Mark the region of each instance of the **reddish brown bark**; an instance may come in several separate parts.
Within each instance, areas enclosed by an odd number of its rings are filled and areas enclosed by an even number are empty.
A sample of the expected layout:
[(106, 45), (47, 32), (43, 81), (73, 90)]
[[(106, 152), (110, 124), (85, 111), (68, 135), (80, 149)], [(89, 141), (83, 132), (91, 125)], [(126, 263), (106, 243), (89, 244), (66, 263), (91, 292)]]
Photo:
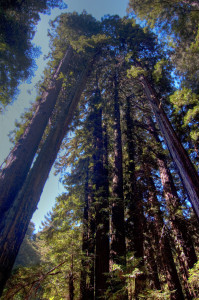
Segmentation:
[(16, 257), (20, 246), (23, 240), (31, 218), (37, 206), (41, 194), (51, 168), (55, 160), (61, 144), (73, 116), (75, 110), (80, 99), (81, 94), (85, 86), (87, 78), (93, 63), (93, 60), (82, 73), (77, 82), (77, 84), (71, 92), (69, 99), (66, 102), (60, 113), (56, 123), (51, 130), (43, 145), (35, 162), (21, 190), (15, 200), (11, 208), (6, 212), (3, 220), (1, 220), (1, 229), (0, 247), (1, 251), (0, 256), (0, 292), (2, 292), (5, 283), (9, 276)]
[(111, 258), (113, 262), (120, 265), (124, 265), (125, 263), (126, 248), (125, 243), (125, 238), (124, 215), (124, 206), (123, 183), (123, 173), (122, 160), (123, 162), (122, 153), (121, 131), (120, 124), (120, 111), (118, 89), (118, 81), (117, 74), (115, 74), (114, 79), (114, 165), (113, 178), (112, 193), (113, 197), (112, 204), (112, 211), (111, 224), (112, 228), (111, 247)]
[[(88, 247), (89, 267), (89, 283), (87, 287), (87, 293), (88, 299), (94, 300), (95, 290), (95, 234), (96, 230), (95, 217), (94, 219), (95, 213), (95, 209), (93, 192), (92, 185), (89, 181), (88, 192)], [(93, 172), (93, 166), (90, 170), (90, 172)]]
[(191, 238), (189, 235), (187, 227), (185, 221), (182, 220), (183, 216), (179, 217), (177, 212), (180, 208), (177, 193), (174, 186), (171, 176), (170, 172), (167, 167), (165, 162), (162, 158), (158, 158), (157, 162), (158, 164), (161, 176), (161, 180), (163, 185), (165, 198), (170, 217), (170, 221), (173, 237), (174, 235), (175, 246), (178, 254), (178, 258), (180, 265), (181, 275), (183, 278), (183, 282), (187, 298), (188, 299), (192, 299), (193, 297), (191, 288), (188, 283), (189, 272), (189, 268), (192, 268), (197, 259), (196, 255)]
[[(138, 262), (135, 266), (142, 271), (144, 264), (144, 248), (143, 250), (144, 242), (144, 237), (143, 233), (144, 221), (142, 195), (139, 189), (135, 174), (135, 152), (134, 123), (131, 114), (132, 110), (129, 96), (126, 101), (125, 115), (126, 127), (126, 142), (128, 158), (128, 165), (127, 169), (128, 177), (128, 188), (126, 194), (126, 205), (128, 209), (128, 218), (126, 222), (126, 234), (129, 241), (128, 244), (128, 251), (133, 252), (135, 258)], [(144, 273), (140, 273), (135, 280), (135, 285), (133, 295), (134, 299), (138, 299), (140, 293), (144, 290), (146, 277)]]
[[(159, 152), (157, 155), (157, 163), (164, 192), (167, 208), (169, 212), (171, 224), (174, 233), (176, 237), (177, 244), (179, 244), (183, 251), (185, 256), (184, 258), (186, 261), (185, 265), (187, 265), (187, 270), (193, 267), (193, 265), (197, 262), (197, 258), (193, 244), (185, 221), (182, 216), (180, 216), (175, 212), (182, 210), (181, 205), (173, 179), (170, 171), (168, 167), (167, 162), (165, 155)], [(149, 129), (151, 133), (154, 137), (157, 142), (160, 143), (158, 133), (153, 122), (151, 118), (147, 118), (148, 129)]]
[(145, 254), (147, 262), (146, 266), (148, 270), (149, 275), (148, 275), (150, 282), (151, 289), (156, 290), (161, 290), (161, 286), (159, 278), (159, 276), (156, 259), (155, 260), (155, 255), (152, 244), (151, 239), (151, 235), (150, 237), (149, 232), (148, 229), (145, 238)]
[(71, 261), (71, 266), (69, 276), (69, 300), (73, 300), (74, 298), (74, 289), (75, 291), (74, 284), (74, 272), (73, 268), (74, 270), (73, 261), (73, 256), (72, 254)]
[[(122, 164), (123, 160), (122, 151), (121, 130), (120, 123), (120, 110), (118, 90), (119, 85), (118, 80), (117, 69), (114, 76), (114, 132), (114, 163), (112, 191), (111, 212), (111, 250), (110, 254), (111, 260), (111, 264), (116, 264), (120, 266), (125, 266), (126, 262), (126, 250), (125, 235), (124, 212), (124, 206), (123, 183), (123, 168)], [(120, 280), (118, 277), (115, 283), (113, 279), (113, 292), (125, 288), (125, 278), (121, 273)], [(119, 296), (118, 294), (119, 299), (128, 299), (127, 292), (123, 291)]]
[(89, 278), (90, 286), (86, 286), (85, 279), (86, 281), (86, 276), (84, 269), (82, 273), (83, 276), (81, 282), (81, 299), (98, 299), (104, 296), (107, 286), (106, 281), (109, 270), (109, 217), (108, 194), (108, 171), (107, 166), (108, 162), (107, 141), (107, 136), (105, 128), (104, 131), (104, 139), (103, 141), (102, 118), (102, 109), (99, 105), (101, 102), (101, 97), (99, 89), (97, 88), (94, 95), (90, 100), (90, 106), (89, 125), (92, 131), (91, 138), (92, 136), (92, 152), (93, 152), (89, 174), (89, 184), (87, 189), (86, 203), (85, 210), (84, 208), (85, 222), (87, 220), (84, 227), (88, 234), (85, 236), (83, 245), (84, 247), (84, 252), (86, 251), (93, 262), (86, 266), (89, 271), (87, 275)]
[[(157, 164), (159, 169), (161, 181), (163, 187), (166, 204), (169, 214), (173, 238), (174, 236), (176, 250), (178, 254), (178, 258), (180, 266), (181, 274), (183, 281), (184, 289), (186, 293), (187, 299), (192, 299), (194, 295), (192, 290), (188, 282), (189, 273), (189, 269), (192, 268), (197, 261), (197, 257), (195, 251), (192, 240), (187, 227), (185, 220), (183, 219), (183, 215), (179, 216), (179, 211), (182, 210), (181, 206), (173, 180), (172, 176), (169, 169), (167, 165), (166, 157), (162, 153), (157, 153)], [(153, 122), (151, 118), (147, 118), (148, 128), (154, 137), (157, 142), (160, 143), (158, 133)]]
[(86, 166), (86, 175), (84, 192), (85, 196), (84, 210), (83, 217), (83, 227), (82, 246), (82, 251), (84, 256), (83, 256), (81, 264), (82, 269), (81, 270), (80, 289), (80, 300), (84, 300), (88, 299), (88, 285), (86, 284), (87, 280), (88, 272), (89, 268), (88, 255), (88, 209), (89, 211), (88, 198), (89, 193), (88, 184), (88, 167), (89, 159)]
[(171, 156), (176, 166), (191, 203), (196, 214), (199, 219), (199, 177), (193, 165), (181, 143), (176, 134), (172, 126), (163, 109), (162, 105), (159, 100), (157, 96), (155, 91), (147, 78), (143, 74), (139, 78), (140, 82), (142, 85), (146, 94), (147, 98), (151, 105), (156, 118), (157, 123), (162, 134)]
[(5, 168), (1, 171), (0, 178), (0, 219), (2, 219), (4, 212), (10, 208), (16, 196), (23, 184), (25, 180), (30, 168), (39, 144), (41, 140), (43, 134), (56, 102), (58, 96), (62, 86), (63, 78), (58, 79), (61, 72), (66, 73), (66, 70), (70, 63), (73, 53), (72, 47), (69, 47), (68, 49), (51, 79), (46, 91), (44, 91), (42, 95), (33, 117), (30, 123), (26, 129), (24, 133), (15, 146), (9, 155), (7, 161)]
[(149, 191), (149, 195), (148, 199), (150, 207), (150, 214), (154, 219), (154, 225), (155, 233), (158, 238), (159, 242), (159, 249), (157, 249), (161, 255), (162, 264), (164, 271), (169, 290), (171, 291), (170, 300), (183, 300), (184, 298), (180, 281), (178, 276), (171, 249), (168, 235), (165, 229), (164, 223), (159, 203), (156, 197), (156, 190), (155, 185), (151, 176), (149, 172), (146, 173)]
[(109, 271), (109, 217), (108, 192), (108, 180), (107, 173), (103, 165), (103, 157), (104, 152), (103, 145), (102, 120), (102, 108), (98, 106), (101, 102), (101, 97), (100, 92), (97, 88), (94, 98), (92, 99), (93, 109), (92, 115), (93, 117), (93, 136), (94, 152), (93, 159), (94, 163), (93, 182), (95, 189), (94, 195), (95, 199), (95, 211), (96, 233), (95, 272), (95, 296), (97, 300), (104, 296), (107, 286), (106, 279), (107, 281), (107, 274)]

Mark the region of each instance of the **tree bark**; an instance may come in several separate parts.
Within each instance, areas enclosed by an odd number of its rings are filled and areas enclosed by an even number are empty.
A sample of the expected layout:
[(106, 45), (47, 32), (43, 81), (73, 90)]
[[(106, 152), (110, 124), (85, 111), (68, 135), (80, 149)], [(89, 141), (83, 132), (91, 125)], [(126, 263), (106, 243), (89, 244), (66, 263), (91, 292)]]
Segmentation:
[(161, 284), (159, 279), (159, 275), (157, 265), (157, 263), (155, 259), (155, 255), (151, 241), (151, 237), (149, 234), (149, 230), (147, 230), (147, 233), (145, 237), (145, 254), (147, 263), (146, 266), (148, 270), (149, 274), (150, 284), (152, 290), (161, 290)]
[[(84, 192), (85, 202), (84, 206), (83, 221), (83, 229), (82, 244), (82, 248), (83, 256), (81, 264), (82, 269), (81, 270), (80, 289), (80, 300), (87, 300), (88, 298), (88, 287), (86, 283), (87, 281), (88, 271), (89, 267), (88, 258), (88, 209), (89, 211), (88, 196), (89, 192), (88, 187), (89, 174), (88, 173), (88, 164), (86, 167), (86, 175)], [(89, 159), (88, 162), (89, 164)]]
[[(89, 191), (88, 198), (88, 207), (89, 205), (88, 212), (88, 247), (89, 267), (89, 283), (87, 289), (88, 300), (89, 299), (94, 300), (95, 298), (95, 234), (96, 230), (95, 217), (95, 209), (93, 192), (92, 187), (92, 185), (89, 181), (89, 188), (88, 186)], [(93, 166), (90, 171), (91, 173), (93, 170)]]
[(90, 124), (93, 131), (92, 134), (92, 152), (93, 150), (92, 161), (93, 165), (91, 175), (91, 183), (92, 187), (95, 221), (95, 299), (100, 299), (104, 297), (104, 294), (107, 288), (106, 279), (107, 281), (107, 275), (109, 271), (109, 235), (108, 237), (109, 229), (109, 216), (108, 193), (108, 178), (103, 163), (103, 162), (108, 159), (104, 157), (105, 153), (103, 146), (102, 114), (101, 100), (101, 94), (98, 86), (95, 91), (94, 96), (90, 100), (90, 105), (91, 113), (89, 117)]
[[(171, 225), (176, 238), (177, 243), (179, 244), (183, 251), (185, 256), (184, 259), (186, 259), (185, 265), (187, 265), (187, 273), (188, 269), (192, 268), (197, 261), (197, 257), (195, 251), (191, 237), (190, 237), (186, 223), (182, 216), (180, 216), (175, 212), (182, 210), (180, 201), (177, 192), (171, 173), (167, 164), (167, 160), (164, 154), (160, 153), (156, 153), (157, 159), (157, 163), (159, 170), (161, 181), (163, 187), (164, 195), (166, 201), (166, 205), (169, 212)], [(149, 131), (154, 137), (156, 141), (160, 144), (160, 141), (157, 130), (153, 122), (152, 118), (146, 118)]]
[(167, 117), (159, 100), (154, 89), (148, 80), (144, 75), (140, 75), (139, 80), (143, 87), (148, 100), (151, 105), (156, 118), (157, 123), (162, 134), (166, 145), (174, 162), (176, 166), (191, 203), (198, 219), (199, 219), (199, 177), (193, 165), (181, 143), (176, 134), (170, 122)]
[(87, 66), (80, 76), (74, 89), (72, 90), (71, 95), (64, 105), (53, 128), (51, 128), (50, 132), (43, 145), (33, 166), (28, 175), (23, 187), (16, 198), (11, 208), (6, 212), (3, 220), (1, 220), (0, 247), (1, 251), (0, 258), (0, 292), (1, 294), (7, 279), (8, 279), (18, 252), (20, 246), (23, 240), (31, 218), (37, 206), (44, 186), (51, 168), (55, 160), (61, 144), (79, 101), (82, 92), (84, 88), (93, 63), (93, 59)]
[(96, 154), (96, 162), (94, 167), (96, 178), (95, 182), (96, 190), (96, 244), (96, 252), (95, 273), (96, 299), (102, 299), (107, 289), (107, 275), (109, 272), (109, 216), (108, 193), (108, 179), (104, 171), (103, 160), (103, 151), (102, 128), (102, 112), (99, 111), (102, 109), (99, 109), (96, 115), (95, 122), (96, 129), (98, 133), (95, 137), (96, 139)]
[(114, 79), (114, 164), (113, 179), (112, 192), (113, 196), (112, 207), (112, 221), (111, 219), (112, 227), (111, 250), (111, 258), (114, 263), (121, 265), (125, 265), (126, 261), (125, 228), (124, 223), (124, 206), (123, 183), (123, 168), (122, 164), (123, 160), (122, 153), (121, 130), (120, 123), (120, 111), (118, 89), (118, 83), (117, 74), (115, 74)]
[[(124, 211), (124, 206), (123, 183), (123, 167), (122, 142), (121, 138), (120, 115), (120, 110), (118, 90), (119, 85), (118, 80), (117, 68), (114, 75), (114, 130), (114, 159), (113, 182), (112, 186), (111, 217), (111, 250), (110, 254), (111, 260), (111, 265), (116, 264), (122, 267), (126, 265), (126, 251), (125, 234)], [(113, 282), (115, 292), (125, 287), (125, 278), (122, 273), (119, 280), (117, 277), (117, 282)], [(128, 299), (127, 293), (123, 291), (118, 297), (121, 297), (118, 299)]]
[(75, 291), (74, 284), (74, 277), (73, 262), (73, 255), (72, 253), (71, 262), (71, 267), (69, 275), (69, 300), (73, 300), (74, 298), (74, 289)]
[(60, 72), (66, 73), (66, 69), (69, 65), (71, 61), (73, 55), (73, 51), (71, 45), (69, 47), (55, 72), (52, 77), (46, 91), (44, 91), (42, 95), (33, 117), (30, 123), (26, 129), (24, 133), (15, 146), (9, 155), (7, 161), (5, 168), (1, 171), (0, 176), (0, 219), (2, 219), (5, 211), (9, 209), (12, 205), (17, 194), (21, 188), (26, 178), (32, 163), (40, 142), (43, 134), (56, 103), (58, 96), (62, 86), (63, 78), (59, 78)]
[(170, 298), (172, 300), (183, 300), (184, 298), (181, 285), (179, 279), (171, 250), (169, 238), (167, 233), (165, 227), (159, 203), (156, 197), (156, 190), (155, 185), (151, 176), (150, 172), (147, 171), (147, 178), (149, 193), (148, 199), (150, 207), (150, 214), (154, 219), (154, 224), (155, 234), (157, 235), (159, 242), (159, 249), (156, 250), (160, 252), (163, 267), (168, 287), (171, 293)]
[(135, 172), (135, 141), (133, 136), (134, 134), (134, 123), (131, 114), (132, 110), (130, 101), (130, 97), (127, 97), (126, 100), (125, 117), (126, 125), (126, 140), (128, 159), (127, 176), (128, 191), (126, 196), (127, 198), (128, 218), (126, 222), (126, 235), (129, 240), (128, 245), (128, 251), (133, 252), (136, 261), (135, 265), (141, 271), (139, 275), (135, 278), (135, 285), (133, 295), (134, 299), (138, 299), (140, 293), (144, 290), (145, 286), (146, 275), (143, 273), (144, 259), (144, 235), (143, 231), (144, 223), (143, 207), (142, 196), (136, 179)]
[(188, 285), (189, 269), (197, 262), (197, 258), (194, 247), (185, 222), (182, 218), (184, 216), (178, 216), (178, 212), (180, 209), (180, 205), (177, 193), (169, 170), (163, 157), (159, 154), (157, 158), (157, 162), (159, 169), (165, 197), (167, 209), (168, 208), (171, 227), (175, 243), (175, 247), (178, 254), (178, 258), (180, 265), (181, 275), (183, 279), (184, 288), (186, 293), (187, 299), (193, 299), (193, 293), (189, 284)]
[[(180, 266), (180, 272), (183, 279), (183, 284), (187, 299), (193, 299), (194, 295), (194, 292), (188, 282), (189, 274), (189, 269), (193, 268), (194, 264), (197, 262), (197, 258), (192, 239), (189, 233), (186, 222), (183, 217), (183, 215), (179, 215), (179, 210), (182, 210), (179, 198), (173, 180), (171, 173), (167, 165), (166, 157), (162, 153), (157, 153), (157, 163), (159, 170), (162, 184), (167, 208), (168, 209), (172, 233), (175, 243), (175, 247), (178, 254), (178, 259)], [(155, 125), (152, 120), (152, 118), (146, 118), (147, 122), (148, 128), (155, 139), (160, 144), (160, 140)]]

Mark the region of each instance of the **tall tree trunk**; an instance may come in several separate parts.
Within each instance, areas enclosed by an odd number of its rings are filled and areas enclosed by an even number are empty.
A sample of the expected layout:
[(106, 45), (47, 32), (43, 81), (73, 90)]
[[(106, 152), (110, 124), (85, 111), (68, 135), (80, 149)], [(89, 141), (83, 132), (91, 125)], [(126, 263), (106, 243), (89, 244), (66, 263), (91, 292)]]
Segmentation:
[[(191, 237), (188, 231), (186, 223), (182, 216), (177, 213), (180, 209), (182, 210), (181, 206), (173, 180), (172, 176), (169, 169), (167, 165), (166, 157), (162, 153), (157, 153), (157, 163), (159, 170), (165, 198), (167, 207), (169, 214), (172, 231), (173, 237), (174, 235), (176, 249), (178, 253), (178, 257), (181, 268), (181, 273), (183, 277), (184, 286), (188, 300), (193, 298), (191, 289), (188, 283), (189, 269), (192, 268), (197, 261), (197, 257), (195, 251)], [(158, 133), (153, 122), (151, 118), (147, 118), (148, 127), (150, 131), (158, 143), (160, 143)]]
[[(122, 150), (121, 132), (120, 121), (120, 111), (118, 89), (118, 80), (117, 69), (114, 76), (114, 169), (113, 174), (112, 195), (113, 199), (111, 203), (112, 212), (111, 219), (111, 263), (123, 266), (126, 264), (126, 252), (125, 235), (124, 212), (124, 206), (123, 183), (123, 170), (122, 161), (123, 163)], [(125, 287), (125, 279), (121, 277), (120, 286), (119, 288), (119, 282), (116, 289)], [(128, 299), (127, 295), (124, 292), (120, 299)]]
[(107, 281), (107, 274), (109, 271), (109, 235), (108, 237), (109, 229), (109, 219), (108, 190), (108, 183), (107, 172), (104, 172), (103, 159), (104, 150), (103, 149), (102, 119), (102, 109), (100, 105), (102, 100), (99, 89), (97, 89), (94, 98), (92, 102), (94, 106), (93, 111), (93, 118), (94, 124), (93, 128), (94, 148), (94, 154), (93, 156), (94, 166), (93, 183), (95, 187), (95, 191), (94, 195), (95, 199), (96, 233), (96, 249), (95, 256), (96, 254), (95, 269), (95, 295), (96, 299), (101, 299), (104, 295), (107, 288), (106, 279)]
[(88, 187), (88, 179), (89, 181), (88, 172), (88, 164), (86, 167), (86, 175), (84, 192), (85, 196), (85, 200), (83, 218), (83, 229), (82, 244), (82, 248), (83, 256), (81, 264), (82, 270), (81, 268), (80, 288), (80, 300), (87, 300), (88, 298), (88, 290), (87, 281), (89, 265), (88, 258), (88, 212), (89, 208), (88, 199), (89, 192)]
[(184, 298), (181, 285), (179, 279), (176, 269), (175, 263), (174, 262), (169, 239), (167, 232), (166, 232), (164, 223), (161, 210), (160, 211), (160, 206), (156, 196), (156, 190), (155, 185), (152, 178), (149, 169), (146, 174), (147, 178), (149, 193), (148, 199), (150, 207), (150, 214), (154, 219), (154, 224), (155, 234), (157, 235), (159, 242), (159, 249), (156, 250), (160, 252), (164, 271), (169, 290), (171, 291), (170, 300), (183, 300)]
[(147, 227), (147, 231), (145, 237), (145, 254), (147, 263), (147, 267), (149, 275), (149, 279), (151, 283), (151, 289), (154, 290), (161, 290), (161, 286), (159, 276), (156, 259), (155, 260), (155, 255), (152, 244), (151, 240), (151, 236), (149, 234), (149, 230)]
[(0, 236), (0, 247), (1, 251), (0, 256), (0, 293), (2, 293), (3, 288), (9, 276), (18, 252), (20, 246), (23, 240), (31, 218), (37, 206), (46, 181), (51, 168), (55, 160), (61, 144), (79, 101), (82, 92), (84, 88), (93, 63), (92, 60), (87, 66), (80, 76), (74, 89), (72, 90), (71, 95), (66, 102), (59, 115), (57, 121), (51, 130), (43, 145), (33, 166), (28, 175), (23, 187), (16, 198), (11, 208), (6, 212), (3, 220), (0, 220), (1, 235)]
[(147, 98), (151, 105), (156, 118), (157, 123), (163, 136), (165, 143), (167, 146), (171, 156), (176, 166), (191, 203), (196, 214), (199, 220), (199, 177), (193, 165), (175, 132), (163, 109), (163, 108), (157, 96), (155, 91), (147, 78), (143, 75), (138, 77), (142, 85), (146, 94)]
[(54, 74), (51, 79), (46, 91), (44, 91), (38, 104), (36, 110), (32, 119), (21, 138), (19, 140), (9, 155), (7, 161), (5, 168), (1, 171), (0, 176), (0, 219), (2, 219), (4, 212), (10, 208), (13, 203), (15, 198), (17, 194), (21, 188), (26, 178), (32, 163), (40, 142), (45, 129), (48, 123), (49, 118), (51, 115), (56, 102), (58, 96), (62, 86), (63, 78), (58, 79), (61, 72), (66, 73), (66, 70), (70, 63), (73, 55), (73, 51), (71, 46), (70, 46), (64, 56)]
[(138, 299), (138, 295), (142, 292), (145, 287), (145, 274), (141, 272), (143, 272), (144, 261), (143, 244), (144, 240), (143, 229), (144, 224), (143, 223), (144, 218), (143, 213), (143, 209), (142, 196), (136, 179), (135, 172), (135, 139), (133, 138), (134, 132), (134, 125), (133, 120), (131, 116), (132, 109), (131, 108), (130, 97), (127, 97), (126, 100), (125, 117), (126, 125), (126, 140), (128, 159), (128, 167), (127, 171), (128, 181), (128, 191), (126, 197), (127, 197), (128, 217), (126, 226), (129, 240), (128, 247), (128, 251), (134, 252), (134, 256), (137, 261), (136, 266), (141, 271), (139, 275), (135, 278), (135, 285), (133, 295), (134, 299)]
[[(95, 203), (93, 191), (93, 185), (91, 181), (89, 179), (88, 194), (88, 248), (89, 268), (89, 281), (87, 287), (87, 298), (83, 300), (89, 299), (94, 300), (95, 298), (95, 234), (96, 230), (95, 215)], [(93, 166), (89, 169), (89, 173), (93, 173)]]
[(123, 160), (122, 153), (121, 130), (120, 123), (120, 111), (118, 89), (118, 83), (117, 74), (115, 74), (114, 79), (114, 162), (113, 181), (112, 192), (113, 196), (112, 207), (112, 218), (111, 222), (112, 228), (111, 249), (112, 259), (114, 263), (121, 265), (125, 265), (126, 260), (125, 255), (126, 257), (125, 233), (124, 218), (124, 206), (123, 183), (123, 168), (122, 164)]
[(186, 293), (187, 299), (193, 299), (193, 293), (188, 283), (189, 271), (197, 261), (197, 257), (195, 251), (192, 240), (187, 228), (185, 220), (183, 220), (183, 215), (179, 216), (180, 205), (177, 193), (172, 179), (171, 174), (166, 164), (165, 157), (158, 154), (157, 157), (157, 162), (159, 169), (165, 197), (167, 209), (168, 209), (172, 233), (175, 243), (175, 247), (178, 254), (178, 258), (180, 265), (181, 275), (183, 279), (184, 288)]
[(73, 258), (74, 260), (73, 255), (72, 253), (71, 262), (71, 267), (69, 275), (69, 300), (73, 300), (74, 298), (74, 272), (73, 268), (74, 270), (73, 263)]

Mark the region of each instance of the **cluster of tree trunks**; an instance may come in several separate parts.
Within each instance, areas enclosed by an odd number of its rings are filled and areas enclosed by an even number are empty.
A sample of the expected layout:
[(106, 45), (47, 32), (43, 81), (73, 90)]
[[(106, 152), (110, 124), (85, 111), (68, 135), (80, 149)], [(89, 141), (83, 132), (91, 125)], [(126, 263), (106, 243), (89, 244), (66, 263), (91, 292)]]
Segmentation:
[[(0, 281), (1, 293), (9, 276), (21, 244), (25, 235), (29, 223), (36, 208), (45, 184), (52, 166), (55, 160), (61, 144), (73, 117), (74, 113), (86, 84), (87, 79), (90, 74), (95, 57), (88, 62), (86, 67), (79, 76), (75, 85), (72, 89), (69, 97), (66, 99), (61, 111), (54, 125), (51, 129), (44, 143), (41, 148), (32, 168), (30, 169), (31, 164), (45, 128), (40, 127), (40, 121), (44, 119), (46, 114), (48, 113), (45, 124), (46, 126), (48, 120), (51, 115), (62, 86), (63, 79), (57, 79), (61, 71), (65, 71), (67, 65), (71, 59), (72, 51), (71, 46), (60, 64), (53, 77), (54, 82), (50, 84), (49, 90), (44, 93), (44, 98), (42, 98), (42, 105), (38, 107), (32, 121), (17, 144), (9, 157), (8, 164), (1, 173), (2, 178), (1, 189), (5, 191), (3, 195), (2, 202), (7, 203), (5, 193), (8, 193), (8, 202), (7, 206), (3, 205), (2, 216), (0, 223), (1, 232), (0, 245), (2, 250), (0, 256)], [(18, 173), (13, 172), (12, 177), (10, 174), (16, 164), (19, 168)], [(54, 103), (51, 106), (51, 112), (49, 112), (49, 108), (47, 100)], [(30, 136), (32, 132), (32, 125), (37, 135), (36, 139), (34, 135)], [(10, 180), (9, 175), (11, 176), (11, 181), (16, 182), (10, 186)], [(30, 149), (31, 155), (24, 156)], [(8, 182), (8, 189), (5, 188), (5, 182)], [(35, 121), (36, 118), (39, 118), (39, 123)], [(32, 147), (35, 149), (33, 154)], [(29, 169), (26, 168), (28, 163)]]
[[(0, 189), (1, 193), (0, 206), (0, 235), (0, 246), (2, 250), (0, 256), (0, 289), (1, 293), (9, 276), (17, 254), (27, 229), (30, 220), (36, 208), (45, 183), (79, 101), (97, 54), (87, 62), (87, 66), (79, 75), (74, 86), (64, 103), (37, 156), (35, 155), (62, 88), (63, 76), (58, 77), (62, 73), (67, 74), (67, 67), (70, 62), (71, 58), (75, 56), (70, 46), (64, 57), (57, 68), (47, 89), (43, 94), (35, 113), (29, 125), (9, 156), (7, 163), (0, 176)], [(84, 217), (83, 250), (85, 257), (82, 261), (83, 268), (81, 282), (81, 299), (98, 299), (105, 294), (107, 287), (107, 274), (113, 265), (126, 266), (126, 238), (124, 213), (125, 209), (123, 186), (123, 161), (120, 114), (118, 72), (117, 66), (114, 72), (112, 84), (113, 88), (113, 98), (114, 157), (112, 179), (112, 198), (109, 204), (109, 196), (108, 161), (106, 125), (103, 129), (103, 111), (101, 105), (101, 94), (97, 83), (92, 102), (90, 118), (93, 132), (93, 152), (91, 167), (88, 161), (87, 179), (85, 185), (85, 200)], [(155, 257), (163, 267), (163, 271), (170, 291), (172, 300), (184, 299), (181, 285), (174, 262), (169, 239), (156, 195), (156, 188), (151, 175), (151, 171), (148, 166), (143, 166), (142, 172), (146, 174), (148, 191), (148, 202), (150, 215), (155, 221), (151, 226), (147, 225), (144, 216), (141, 192), (135, 176), (135, 153), (133, 139), (134, 124), (130, 113), (131, 109), (130, 98), (126, 98), (126, 135), (129, 160), (128, 170), (130, 180), (128, 208), (129, 216), (127, 220), (130, 238), (128, 247), (139, 261), (139, 268), (144, 267), (144, 251), (147, 257), (151, 256), (151, 275), (154, 287), (159, 288), (160, 284), (152, 246), (149, 250), (150, 239), (144, 240), (144, 229), (149, 226), (151, 231), (156, 238), (156, 252), (160, 251), (160, 257)], [(174, 131), (162, 107), (152, 86), (145, 76), (141, 75), (139, 80), (153, 109), (157, 123), (182, 180), (197, 216), (199, 215), (199, 181), (197, 173)], [(186, 224), (179, 219), (174, 212), (180, 205), (176, 190), (164, 156), (159, 154), (157, 160), (167, 207), (170, 215), (170, 222), (178, 247), (180, 264), (185, 282), (185, 288), (188, 299), (192, 299), (192, 292), (188, 284), (188, 269), (197, 261), (193, 245), (189, 235), (186, 230)], [(134, 298), (138, 300), (138, 295), (144, 289), (145, 277), (141, 272), (136, 278), (135, 283)], [(159, 137), (152, 120), (148, 117), (147, 122), (149, 130), (159, 144)], [(126, 285), (125, 278), (122, 274), (120, 280), (123, 289)], [(127, 299), (127, 293), (120, 294), (120, 299)], [(111, 232), (109, 232), (109, 216), (111, 216)], [(117, 293), (117, 288), (113, 281), (113, 290)], [(74, 288), (71, 282), (70, 289), (72, 295)], [(89, 275), (89, 285), (86, 279)], [(111, 205), (111, 213), (108, 209)], [(109, 233), (111, 237), (109, 242)]]

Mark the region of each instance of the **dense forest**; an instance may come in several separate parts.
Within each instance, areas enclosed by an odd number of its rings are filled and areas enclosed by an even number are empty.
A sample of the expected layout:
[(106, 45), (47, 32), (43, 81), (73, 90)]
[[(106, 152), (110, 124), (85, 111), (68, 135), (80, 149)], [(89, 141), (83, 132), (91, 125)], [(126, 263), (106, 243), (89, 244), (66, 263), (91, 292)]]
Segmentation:
[[(50, 59), (42, 81), (38, 85), (38, 96), (30, 109), (23, 114), (12, 135), (14, 145), (1, 170), (0, 177), (0, 289), (3, 299), (78, 299), (82, 300), (107, 299), (117, 300), (160, 299), (182, 300), (199, 299), (199, 266), (197, 259), (199, 248), (199, 179), (198, 175), (199, 159), (198, 147), (199, 143), (199, 2), (190, 0), (182, 1), (167, 1), (129, 0), (128, 17), (106, 15), (99, 22), (85, 11), (81, 13), (63, 13), (52, 22), (50, 32)], [(34, 27), (39, 19), (39, 13), (45, 12), (51, 7), (64, 6), (61, 1), (1, 1), (0, 14), (6, 20), (1, 21), (0, 52), (3, 58), (1, 65), (1, 99), (2, 111), (17, 92), (18, 81), (28, 77), (34, 68), (34, 59), (38, 54), (36, 49), (31, 48), (31, 39), (34, 34)], [(34, 225), (30, 220), (36, 208), (53, 163), (66, 192), (56, 198), (56, 203), (43, 222), (41, 230), (35, 234)], [(26, 36), (21, 35), (22, 42), (14, 40), (21, 29)], [(28, 28), (24, 18), (28, 14)], [(20, 21), (24, 27), (16, 26)]]

